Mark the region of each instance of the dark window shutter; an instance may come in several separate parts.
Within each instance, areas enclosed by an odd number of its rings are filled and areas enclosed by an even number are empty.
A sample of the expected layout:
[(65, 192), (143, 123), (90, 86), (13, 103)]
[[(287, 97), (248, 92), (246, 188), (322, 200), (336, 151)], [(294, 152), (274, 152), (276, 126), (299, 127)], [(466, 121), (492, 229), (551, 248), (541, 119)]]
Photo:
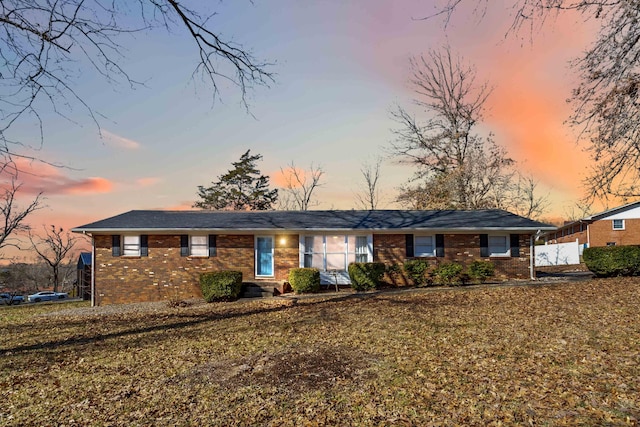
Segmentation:
[(148, 256), (148, 235), (141, 235), (140, 238), (140, 253), (141, 257), (145, 257)]
[(511, 234), (510, 237), (510, 251), (511, 257), (519, 257), (520, 255), (519, 235), (517, 234)]
[(189, 236), (187, 235), (181, 235), (180, 238), (180, 256), (185, 257), (189, 255)]
[(406, 257), (410, 258), (415, 256), (414, 255), (414, 238), (413, 234), (406, 234)]
[(209, 257), (213, 257), (217, 256), (217, 240), (216, 235), (210, 235), (208, 236), (209, 244)]
[(117, 257), (121, 256), (121, 254), (120, 235), (112, 235), (112, 256)]
[(480, 256), (483, 257), (489, 257), (488, 236), (488, 234), (480, 234)]
[(442, 234), (436, 234), (435, 236), (436, 250), (436, 257), (444, 257), (444, 235)]

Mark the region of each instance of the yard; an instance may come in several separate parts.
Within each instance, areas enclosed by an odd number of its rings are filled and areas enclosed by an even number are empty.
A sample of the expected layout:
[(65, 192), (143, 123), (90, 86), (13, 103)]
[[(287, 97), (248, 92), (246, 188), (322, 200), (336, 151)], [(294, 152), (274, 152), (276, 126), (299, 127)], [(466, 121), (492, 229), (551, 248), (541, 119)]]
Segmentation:
[(159, 305), (97, 315), (83, 303), (10, 307), (0, 312), (0, 425), (499, 425), (636, 425), (640, 419), (640, 278), (626, 278), (507, 287), (464, 288), (327, 297), (206, 304), (177, 308)]

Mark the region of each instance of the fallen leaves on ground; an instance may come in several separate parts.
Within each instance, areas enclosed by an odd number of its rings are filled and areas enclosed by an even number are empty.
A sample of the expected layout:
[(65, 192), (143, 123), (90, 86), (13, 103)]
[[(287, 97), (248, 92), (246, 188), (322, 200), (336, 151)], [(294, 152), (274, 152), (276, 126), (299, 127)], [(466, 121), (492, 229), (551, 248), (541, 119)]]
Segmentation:
[(0, 425), (491, 425), (637, 425), (640, 419), (640, 278), (615, 278), (580, 282), (508, 287), (488, 287), (373, 293), (291, 300), (280, 299), (137, 309), (133, 306), (101, 311), (80, 306), (71, 309), (56, 305), (10, 308), (0, 312)]

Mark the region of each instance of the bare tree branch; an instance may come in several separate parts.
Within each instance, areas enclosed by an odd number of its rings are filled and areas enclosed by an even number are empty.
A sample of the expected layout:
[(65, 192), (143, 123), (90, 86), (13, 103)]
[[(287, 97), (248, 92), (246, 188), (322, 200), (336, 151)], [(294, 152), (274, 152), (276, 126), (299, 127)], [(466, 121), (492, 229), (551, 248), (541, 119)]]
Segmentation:
[(380, 172), (382, 160), (379, 156), (375, 161), (375, 163), (364, 162), (360, 169), (364, 183), (364, 188), (355, 194), (356, 200), (361, 207), (365, 209), (373, 210), (377, 209), (381, 199), (379, 186), (378, 182), (380, 177)]
[(321, 166), (314, 166), (312, 162), (308, 171), (303, 170), (296, 167), (293, 160), (286, 169), (281, 168), (281, 172), (285, 180), (285, 186), (282, 190), (284, 196), (280, 203), (280, 209), (285, 210), (297, 210), (306, 211), (311, 207), (319, 203), (313, 200), (314, 191), (319, 187), (322, 186), (321, 179), (324, 174), (324, 171)]
[(57, 292), (60, 284), (60, 268), (67, 257), (78, 241), (78, 237), (73, 236), (62, 228), (52, 225), (48, 228), (43, 226), (45, 234), (42, 236), (35, 236), (29, 231), (29, 238), (32, 244), (32, 248), (38, 255), (51, 269), (53, 276), (53, 280), (54, 291)]

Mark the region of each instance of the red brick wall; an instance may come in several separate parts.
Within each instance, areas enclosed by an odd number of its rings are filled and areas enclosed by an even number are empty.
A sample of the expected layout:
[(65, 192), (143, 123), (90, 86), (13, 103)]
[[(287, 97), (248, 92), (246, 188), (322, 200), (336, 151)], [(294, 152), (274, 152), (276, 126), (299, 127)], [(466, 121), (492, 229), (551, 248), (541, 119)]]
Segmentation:
[[(199, 276), (203, 271), (236, 270), (243, 272), (243, 280), (248, 281), (254, 280), (254, 235), (217, 235), (217, 257), (180, 257), (180, 235), (148, 235), (148, 257), (113, 257), (111, 250), (111, 235), (95, 235), (95, 281), (96, 291), (95, 300), (97, 305), (147, 301), (159, 301), (171, 298), (187, 298), (200, 297)], [(455, 261), (467, 265), (473, 260), (480, 259), (479, 235), (445, 234), (445, 257), (426, 259), (432, 264)], [(287, 280), (290, 268), (299, 267), (299, 235), (275, 235), (274, 263), (275, 267), (275, 280)], [(374, 261), (401, 265), (406, 259), (405, 234), (374, 234), (373, 239)], [(520, 257), (492, 258), (498, 278), (529, 278), (529, 235), (520, 235)], [(409, 282), (401, 275), (396, 281), (396, 285), (405, 285)]]
[[(95, 267), (96, 305), (148, 301), (159, 301), (174, 297), (185, 298), (202, 297), (199, 285), (199, 276), (203, 271), (236, 270), (243, 272), (243, 280), (254, 280), (254, 235), (217, 235), (217, 257), (180, 257), (180, 235), (148, 235), (148, 257), (113, 257), (111, 247), (111, 235), (96, 235), (95, 240)], [(286, 280), (290, 266), (298, 266), (298, 235), (275, 235), (274, 264), (276, 265), (275, 280)]]
[[(430, 257), (424, 259), (434, 266), (444, 262), (457, 262), (466, 266), (476, 259), (484, 260), (488, 258), (480, 258), (480, 234), (444, 234), (444, 240), (445, 250), (444, 257)], [(505, 280), (511, 278), (526, 279), (530, 278), (529, 262), (530, 246), (530, 236), (525, 234), (519, 237), (520, 257), (492, 257), (488, 259), (495, 264), (496, 277)], [(406, 239), (405, 234), (374, 234), (373, 238), (374, 254), (374, 261), (389, 264), (402, 264), (406, 259)], [(394, 280), (388, 277), (386, 279), (397, 285), (404, 285), (408, 283), (407, 277), (402, 276)]]
[(598, 220), (589, 225), (590, 247), (606, 246), (608, 242), (613, 242), (617, 245), (636, 245), (640, 244), (640, 219), (624, 219), (625, 230), (613, 230), (612, 220)]
[(578, 240), (579, 244), (587, 243), (588, 239), (587, 234), (587, 230), (578, 232), (564, 236), (560, 236), (555, 239), (549, 240), (549, 243), (565, 243), (574, 242)]

